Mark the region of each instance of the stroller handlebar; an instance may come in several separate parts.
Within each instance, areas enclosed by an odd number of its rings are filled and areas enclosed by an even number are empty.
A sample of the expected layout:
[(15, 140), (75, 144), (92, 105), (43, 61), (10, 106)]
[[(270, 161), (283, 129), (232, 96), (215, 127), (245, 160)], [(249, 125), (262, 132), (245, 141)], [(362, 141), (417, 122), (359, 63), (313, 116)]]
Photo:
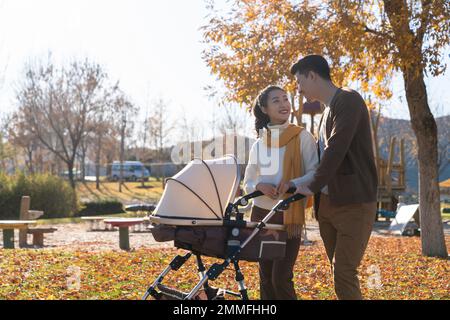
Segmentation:
[[(240, 198), (236, 201), (235, 201), (234, 205), (241, 206), (245, 206), (247, 205), (249, 200), (263, 195), (264, 194), (260, 191), (258, 190), (251, 193)], [(288, 204), (290, 203), (301, 199), (305, 196), (301, 194), (296, 194), (284, 200), (283, 203)], [(286, 193), (294, 193), (296, 190), (296, 188), (292, 187), (288, 189)]]
[(285, 199), (276, 206), (275, 209), (279, 209), (283, 210), (291, 203), (302, 199), (306, 197), (305, 195), (298, 193), (299, 194), (295, 194)]

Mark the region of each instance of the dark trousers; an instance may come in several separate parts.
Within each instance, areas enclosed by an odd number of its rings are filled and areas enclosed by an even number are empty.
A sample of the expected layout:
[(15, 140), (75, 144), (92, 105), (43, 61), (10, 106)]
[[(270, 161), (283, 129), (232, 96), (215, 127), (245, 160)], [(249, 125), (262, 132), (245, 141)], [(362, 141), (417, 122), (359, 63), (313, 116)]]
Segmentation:
[(341, 300), (358, 300), (362, 299), (357, 270), (360, 264), (367, 246), (371, 233), (376, 213), (376, 202), (354, 204), (342, 206), (335, 206), (331, 204), (328, 196), (322, 193), (320, 196), (320, 201), (318, 217), (320, 232), (333, 272), (336, 296)]
[[(293, 278), (293, 270), (299, 250), (301, 239), (288, 239), (286, 245), (286, 254), (284, 258), (280, 260), (269, 260), (259, 262), (260, 290), (260, 298), (263, 300), (296, 300), (297, 298), (294, 287)], [(253, 206), (251, 216), (251, 221), (260, 221), (271, 211), (259, 207)], [(274, 224), (283, 224), (283, 214), (276, 214), (267, 222)]]

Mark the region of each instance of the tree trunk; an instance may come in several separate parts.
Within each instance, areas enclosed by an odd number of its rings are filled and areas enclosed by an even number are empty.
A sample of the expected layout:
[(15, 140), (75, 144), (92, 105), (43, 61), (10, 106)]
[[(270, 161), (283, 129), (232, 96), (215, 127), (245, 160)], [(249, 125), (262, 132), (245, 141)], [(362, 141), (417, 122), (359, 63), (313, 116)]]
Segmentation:
[(437, 142), (437, 126), (428, 104), (426, 87), (423, 78), (423, 72), (416, 72), (421, 70), (419, 66), (403, 72), (407, 100), (413, 129), (417, 139), (418, 147), (419, 181), (419, 200), (420, 220), (422, 247), (422, 254), (426, 256), (435, 256), (447, 258), (448, 256), (443, 229), (442, 218), (440, 212), (440, 195), (438, 183)]
[(96, 189), (99, 190), (100, 188), (100, 182), (99, 178), (100, 174), (100, 167), (101, 149), (101, 145), (102, 141), (101, 136), (100, 134), (97, 139), (97, 145), (95, 161), (95, 165), (96, 183)]
[(67, 164), (69, 180), (71, 187), (75, 190), (76, 185), (75, 184), (75, 180), (73, 171), (74, 165), (74, 163), (72, 162), (67, 162)]
[(145, 188), (145, 177), (144, 172), (146, 167), (145, 164), (145, 151), (146, 133), (146, 128), (144, 128), (144, 134), (143, 145), (141, 159), (140, 159), (143, 163), (143, 167), (141, 171), (142, 175), (141, 176), (141, 187), (144, 188)]
[(28, 151), (28, 169), (30, 174), (34, 174), (33, 159), (33, 152), (31, 148)]
[(144, 165), (141, 171), (141, 187), (144, 188), (145, 188), (145, 174), (144, 176), (145, 165)]
[(109, 177), (111, 177), (112, 173), (112, 165), (114, 158), (110, 152), (109, 151), (106, 155), (106, 175)]
[(120, 154), (120, 171), (119, 188), (119, 192), (122, 192), (123, 178), (123, 170), (124, 156), (124, 152), (125, 146), (124, 148), (125, 140), (126, 120), (123, 120), (121, 131), (121, 135)]
[(86, 171), (86, 162), (85, 164), (86, 158), (86, 148), (83, 148), (82, 146), (81, 155), (81, 178), (83, 182), (85, 181)]

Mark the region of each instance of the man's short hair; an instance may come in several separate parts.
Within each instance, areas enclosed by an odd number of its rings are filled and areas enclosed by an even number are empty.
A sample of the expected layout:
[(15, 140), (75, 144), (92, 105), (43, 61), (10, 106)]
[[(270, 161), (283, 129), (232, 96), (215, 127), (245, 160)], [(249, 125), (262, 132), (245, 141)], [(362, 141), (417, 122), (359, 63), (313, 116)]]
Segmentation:
[(325, 58), (320, 55), (307, 55), (299, 60), (291, 66), (290, 72), (294, 76), (297, 72), (302, 75), (307, 76), (310, 71), (317, 73), (323, 79), (331, 81), (330, 73), (330, 69), (328, 63)]

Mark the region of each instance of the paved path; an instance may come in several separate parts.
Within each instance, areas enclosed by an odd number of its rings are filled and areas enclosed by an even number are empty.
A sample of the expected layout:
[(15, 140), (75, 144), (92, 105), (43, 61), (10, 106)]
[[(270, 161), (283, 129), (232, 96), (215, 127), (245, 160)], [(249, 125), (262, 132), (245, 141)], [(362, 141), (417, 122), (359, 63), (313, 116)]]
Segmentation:
[[(58, 229), (55, 233), (45, 235), (45, 245), (44, 249), (51, 249), (58, 248), (66, 250), (91, 251), (112, 250), (119, 250), (119, 236), (118, 229), (107, 231), (89, 231), (90, 224), (87, 221), (82, 223), (53, 224), (51, 225), (39, 225), (39, 227), (53, 227)], [(173, 246), (172, 242), (162, 243), (156, 242), (149, 231), (147, 231), (143, 226), (142, 231), (133, 231), (130, 227), (130, 244), (132, 248), (149, 247), (171, 247)], [(18, 241), (18, 234), (16, 233), (15, 240)], [(27, 242), (31, 244), (31, 239)]]
[[(91, 251), (114, 250), (119, 250), (118, 242), (119, 237), (118, 230), (110, 231), (89, 231), (89, 222), (75, 223), (48, 225), (39, 225), (39, 227), (53, 227), (59, 229), (55, 232), (50, 234), (46, 234), (45, 239), (45, 245), (44, 249), (49, 249), (58, 248), (66, 250)], [(130, 229), (130, 244), (132, 248), (138, 248), (145, 247), (150, 248), (155, 247), (173, 247), (173, 242), (160, 243), (155, 241), (150, 232), (143, 228), (144, 231), (139, 231), (135, 232)], [(309, 240), (320, 241), (320, 237), (318, 225), (316, 221), (312, 221), (307, 223), (307, 235)], [(386, 232), (390, 223), (384, 222), (376, 222), (372, 236), (388, 236)], [(445, 234), (450, 236), (450, 221), (445, 221), (444, 226)], [(15, 238), (18, 248), (18, 234), (16, 231)], [(3, 240), (0, 236), (0, 247), (3, 246)], [(32, 243), (30, 237), (28, 243)]]

